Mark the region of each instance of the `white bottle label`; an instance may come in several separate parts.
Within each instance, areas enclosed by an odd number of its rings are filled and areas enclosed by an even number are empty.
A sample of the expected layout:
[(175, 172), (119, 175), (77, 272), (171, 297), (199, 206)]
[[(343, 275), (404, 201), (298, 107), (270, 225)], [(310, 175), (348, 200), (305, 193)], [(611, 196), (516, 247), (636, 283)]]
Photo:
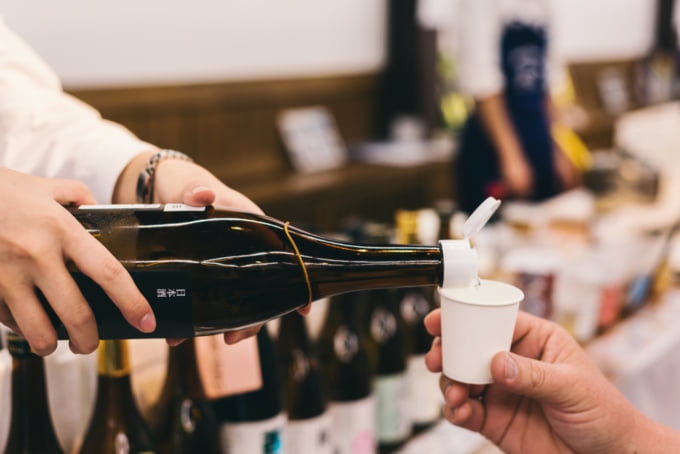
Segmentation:
[(375, 428), (376, 422), (376, 404), (375, 399), (372, 395), (358, 401), (342, 402), (332, 402), (329, 407), (332, 424), (331, 440), (334, 454), (375, 454), (376, 450)]
[(272, 418), (261, 421), (241, 423), (226, 423), (221, 425), (220, 432), (220, 438), (221, 452), (227, 454), (284, 454), (285, 438), (286, 418), (284, 414), (280, 414)]
[(375, 377), (375, 388), (377, 403), (377, 437), (379, 443), (396, 443), (404, 440), (410, 435), (412, 421), (411, 421), (409, 405), (410, 404), (409, 389), (409, 384), (406, 373), (381, 376)]
[(327, 411), (316, 417), (303, 420), (299, 420), (289, 421), (286, 430), (286, 452), (293, 454), (333, 454), (333, 448), (331, 442), (331, 414)]
[(439, 374), (432, 373), (427, 368), (425, 364), (425, 355), (412, 355), (408, 363), (408, 377), (410, 397), (411, 402), (410, 406), (412, 422), (416, 424), (427, 424), (435, 421), (440, 418), (442, 406), (444, 402), (439, 386)]

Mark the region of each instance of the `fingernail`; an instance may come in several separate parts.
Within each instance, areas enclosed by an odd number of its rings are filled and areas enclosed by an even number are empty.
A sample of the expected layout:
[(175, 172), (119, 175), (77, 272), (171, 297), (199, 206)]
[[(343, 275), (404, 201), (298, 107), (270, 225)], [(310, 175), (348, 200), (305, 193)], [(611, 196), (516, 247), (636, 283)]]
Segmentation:
[(170, 347), (174, 347), (182, 343), (183, 340), (181, 339), (173, 339), (169, 338), (165, 340)]
[(244, 339), (248, 336), (247, 335), (241, 331), (235, 331), (233, 332), (228, 332), (224, 334), (224, 339), (227, 344), (231, 345), (235, 344)]
[(156, 321), (154, 315), (151, 313), (146, 313), (141, 319), (139, 323), (139, 328), (142, 332), (149, 333), (155, 330), (156, 326)]
[(191, 190), (192, 194), (197, 194), (197, 193), (211, 190), (211, 188), (206, 186), (198, 186), (194, 188)]
[(506, 354), (505, 377), (508, 380), (514, 380), (517, 376), (518, 369), (517, 364), (510, 354)]

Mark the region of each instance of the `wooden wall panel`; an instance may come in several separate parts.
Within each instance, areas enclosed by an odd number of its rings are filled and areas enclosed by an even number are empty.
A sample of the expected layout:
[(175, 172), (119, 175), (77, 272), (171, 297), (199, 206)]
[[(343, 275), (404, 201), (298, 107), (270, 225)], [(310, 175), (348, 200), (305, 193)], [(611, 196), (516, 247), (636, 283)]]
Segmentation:
[(416, 166), (410, 168), (368, 167), (353, 163), (343, 168), (313, 175), (297, 175), (292, 169), (276, 128), (276, 117), (282, 109), (323, 104), (333, 112), (342, 136), (349, 144), (376, 138), (379, 73), (324, 78), (199, 84), (178, 86), (158, 86), (71, 91), (74, 95), (100, 110), (103, 116), (126, 126), (141, 138), (163, 147), (182, 150), (213, 172), (225, 182), (248, 195), (273, 216), (285, 218), (324, 230), (335, 228), (343, 217), (357, 215), (390, 221), (396, 208), (424, 206), (435, 198), (449, 195), (448, 164)]

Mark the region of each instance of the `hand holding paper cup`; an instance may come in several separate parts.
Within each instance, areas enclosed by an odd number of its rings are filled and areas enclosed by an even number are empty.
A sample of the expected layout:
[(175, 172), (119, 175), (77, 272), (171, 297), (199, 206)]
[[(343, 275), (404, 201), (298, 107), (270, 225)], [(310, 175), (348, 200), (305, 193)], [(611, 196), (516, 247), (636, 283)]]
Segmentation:
[(487, 384), (493, 381), (490, 370), (491, 360), (496, 353), (510, 350), (519, 305), (524, 296), (521, 290), (507, 283), (489, 280), (481, 280), (476, 284), (465, 287), (440, 288), (441, 306), (443, 373), (451, 379), (468, 384)]

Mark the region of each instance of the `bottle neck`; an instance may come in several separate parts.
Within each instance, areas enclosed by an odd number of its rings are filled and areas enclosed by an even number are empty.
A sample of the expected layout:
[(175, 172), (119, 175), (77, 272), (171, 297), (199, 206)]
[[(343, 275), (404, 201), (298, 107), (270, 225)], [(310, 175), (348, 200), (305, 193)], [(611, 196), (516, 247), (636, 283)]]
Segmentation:
[(128, 345), (127, 340), (102, 340), (99, 345), (98, 356), (98, 382), (95, 414), (107, 414), (111, 416), (122, 417), (126, 409), (134, 406), (134, 400), (130, 378), (130, 365)]
[(311, 284), (314, 299), (351, 291), (413, 286), (441, 285), (443, 278), (443, 266), (442, 253), (439, 246), (404, 245), (364, 245), (340, 242), (291, 228), (291, 237), (299, 252), (299, 257), (304, 263)]
[(13, 333), (8, 333), (7, 337), (8, 341), (8, 349), (12, 358), (12, 393), (17, 399), (12, 399), (12, 407), (18, 406), (22, 406), (37, 402), (38, 405), (47, 404), (45, 369), (43, 358), (32, 352), (28, 343), (25, 339)]
[(288, 354), (295, 349), (299, 349), (309, 353), (311, 346), (308, 332), (304, 317), (295, 311), (282, 317), (280, 321), (277, 344), (281, 355)]
[[(15, 397), (12, 401), (12, 408), (22, 407), (30, 411), (35, 408), (39, 408), (47, 404), (46, 384), (45, 377), (45, 371), (43, 359), (35, 355), (30, 357), (13, 358), (12, 367), (12, 393)], [(41, 410), (40, 413), (45, 413)]]
[(187, 395), (194, 399), (199, 399), (203, 398), (203, 391), (196, 360), (195, 345), (193, 338), (189, 338), (179, 345), (168, 348), (168, 356), (166, 380), (162, 393), (178, 393), (183, 395)]
[(115, 378), (120, 377), (129, 376), (130, 372), (130, 364), (128, 344), (126, 340), (100, 340), (98, 355), (98, 376)]

